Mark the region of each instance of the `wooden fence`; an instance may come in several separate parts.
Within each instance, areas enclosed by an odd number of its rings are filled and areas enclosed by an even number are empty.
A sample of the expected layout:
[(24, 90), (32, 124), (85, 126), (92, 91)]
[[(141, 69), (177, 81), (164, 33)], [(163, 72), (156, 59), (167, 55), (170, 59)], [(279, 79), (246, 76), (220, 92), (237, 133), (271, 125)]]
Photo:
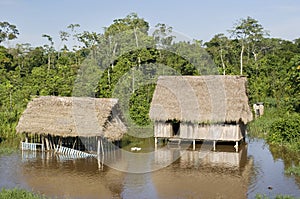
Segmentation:
[(44, 151), (44, 147), (43, 144), (37, 143), (31, 143), (25, 142), (21, 142), (21, 149), (24, 150), (31, 150), (35, 151), (40, 147), (41, 150)]
[(98, 157), (97, 156), (96, 154), (92, 154), (77, 150), (66, 147), (60, 146), (56, 149), (56, 152), (62, 154), (70, 156), (76, 158), (94, 157)]

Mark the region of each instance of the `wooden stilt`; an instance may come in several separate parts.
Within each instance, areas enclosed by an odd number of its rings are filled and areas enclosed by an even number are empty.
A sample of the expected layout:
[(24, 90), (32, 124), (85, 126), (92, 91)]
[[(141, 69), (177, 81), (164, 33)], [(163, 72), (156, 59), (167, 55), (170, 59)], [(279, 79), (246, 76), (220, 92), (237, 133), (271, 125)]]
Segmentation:
[(214, 139), (213, 144), (213, 150), (216, 151), (216, 141)]
[(44, 150), (45, 146), (44, 139), (44, 134), (42, 134), (41, 137), (42, 150)]
[(101, 148), (100, 144), (101, 146), (100, 138), (98, 135), (97, 140), (97, 150), (98, 160), (100, 156), (100, 146)]
[(74, 149), (77, 141), (75, 137), (75, 141), (74, 141), (72, 149)]
[(28, 133), (26, 133), (25, 136), (25, 142), (28, 143)]
[(79, 150), (81, 150), (79, 141), (79, 137), (77, 136), (76, 138), (77, 142), (76, 146), (77, 144), (76, 148)]
[(159, 138), (155, 137), (155, 150), (157, 150), (157, 147), (158, 139)]
[[(100, 149), (99, 152), (98, 158), (99, 156), (98, 162), (99, 162), (100, 162), (100, 166), (99, 163), (98, 163), (98, 168), (99, 166), (101, 170), (103, 170), (104, 160), (104, 149), (103, 144), (102, 137), (99, 136), (100, 143), (102, 154), (100, 155)], [(101, 156), (102, 161), (100, 161), (100, 158)], [(99, 141), (98, 142), (99, 144)]]
[(56, 137), (52, 137), (52, 143), (54, 151), (56, 151), (57, 150)]
[(46, 146), (46, 150), (50, 150), (49, 139), (48, 141), (48, 137), (49, 136), (45, 137)]
[(102, 155), (104, 158), (104, 152), (103, 141), (101, 137), (100, 136), (101, 147)]
[(52, 138), (49, 134), (48, 136), (49, 148), (49, 150), (52, 150), (53, 149), (52, 142)]
[(102, 145), (101, 141), (101, 137), (99, 135), (97, 138), (97, 153), (98, 165), (98, 169), (102, 169), (101, 156), (101, 143)]
[(194, 139), (193, 141), (193, 150), (197, 149), (196, 148), (196, 144)]
[(62, 139), (63, 138), (59, 137), (58, 144), (59, 147), (63, 146), (62, 145)]
[(239, 144), (237, 140), (236, 143), (234, 147), (236, 151), (237, 153), (238, 151)]

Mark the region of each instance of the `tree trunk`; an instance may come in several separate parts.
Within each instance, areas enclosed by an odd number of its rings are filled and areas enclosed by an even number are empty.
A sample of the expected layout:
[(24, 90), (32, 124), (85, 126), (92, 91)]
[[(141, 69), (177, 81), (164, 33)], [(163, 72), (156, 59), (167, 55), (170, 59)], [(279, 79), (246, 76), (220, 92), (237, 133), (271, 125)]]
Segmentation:
[(50, 53), (48, 53), (48, 73), (50, 70), (51, 64), (51, 60)]
[(242, 47), (240, 55), (240, 75), (243, 75), (243, 58), (244, 48), (244, 44), (242, 44)]
[(139, 46), (138, 39), (137, 35), (136, 28), (134, 28), (134, 32), (136, 44), (137, 49)]
[(253, 50), (253, 52), (255, 63), (257, 62), (257, 52), (256, 54)]
[(225, 70), (225, 66), (222, 53), (223, 49), (221, 49), (220, 52), (220, 56), (222, 64), (223, 70), (223, 75), (227, 74), (226, 73)]
[(133, 65), (133, 69), (132, 67), (133, 71), (132, 69), (132, 93), (136, 92), (135, 91), (135, 73), (134, 75), (135, 71), (135, 67)]

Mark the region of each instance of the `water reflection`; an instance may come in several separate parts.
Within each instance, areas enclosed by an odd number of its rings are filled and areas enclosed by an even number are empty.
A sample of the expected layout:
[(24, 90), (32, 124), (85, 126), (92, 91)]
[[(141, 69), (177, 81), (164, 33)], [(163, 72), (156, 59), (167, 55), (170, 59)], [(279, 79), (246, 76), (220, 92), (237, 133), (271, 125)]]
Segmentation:
[[(0, 156), (0, 187), (12, 188), (16, 186), (39, 192), (51, 197), (64, 198), (176, 198), (254, 198), (257, 193), (264, 194), (272, 198), (277, 194), (287, 194), (300, 197), (300, 190), (294, 179), (285, 175), (283, 171), (283, 160), (278, 158), (274, 159), (267, 145), (262, 140), (250, 140), (247, 145), (243, 145), (237, 154), (231, 145), (218, 145), (216, 153), (197, 145), (196, 151), (190, 150), (183, 150), (177, 147), (162, 147), (154, 153), (143, 153), (135, 158), (125, 161), (129, 157), (127, 152), (115, 151), (104, 158), (112, 164), (125, 164), (121, 167), (147, 169), (163, 166), (163, 168), (152, 172), (136, 174), (119, 171), (104, 165), (103, 170), (99, 170), (97, 159), (93, 158), (80, 159), (51, 153), (25, 152), (8, 156)], [(272, 185), (272, 190), (267, 188)], [(167, 165), (170, 161), (174, 163)]]
[(209, 167), (214, 168), (218, 167), (222, 169), (222, 168), (233, 169), (240, 169), (244, 167), (248, 162), (247, 157), (247, 145), (243, 144), (240, 148), (238, 152), (236, 152), (231, 145), (223, 145), (219, 146), (218, 151), (213, 151), (205, 149), (203, 150), (204, 147), (200, 147), (199, 150), (183, 150), (179, 148), (163, 148), (158, 150), (155, 154), (155, 160), (157, 164), (161, 164), (163, 165), (167, 163), (176, 161), (178, 159), (179, 164), (180, 168), (188, 168)]
[[(174, 162), (168, 166), (155, 172), (142, 174), (126, 173), (118, 171), (104, 165), (103, 170), (99, 170), (96, 158), (76, 159), (67, 156), (50, 153), (26, 152), (22, 152), (22, 176), (30, 187), (35, 190), (50, 196), (73, 198), (173, 198), (179, 196), (184, 198), (189, 197), (191, 193), (193, 196), (214, 197), (219, 195), (234, 198), (245, 198), (247, 192), (248, 178), (244, 171), (247, 164), (247, 147), (243, 146), (238, 153), (231, 151), (227, 151), (225, 146), (223, 151), (215, 152), (205, 152), (205, 156), (200, 150), (194, 151), (177, 149), (165, 147), (156, 151), (155, 153), (146, 153), (130, 161), (127, 160), (127, 168), (141, 168), (143, 169), (152, 167), (153, 161), (159, 167), (167, 163)], [(105, 158), (106, 161), (114, 164), (124, 164), (124, 159), (128, 158), (128, 152), (114, 151), (113, 154), (107, 154)]]
[(52, 197), (75, 198), (110, 198), (115, 197), (119, 198), (122, 188), (122, 182), (124, 177), (124, 173), (113, 170), (108, 167), (104, 167), (104, 171), (99, 171), (97, 161), (95, 158), (76, 159), (69, 159), (71, 158), (51, 153), (41, 153), (23, 152), (22, 157), (23, 164), (22, 167), (22, 176), (28, 185), (35, 191), (37, 191)]
[[(283, 161), (284, 165), (284, 170), (285, 170), (291, 167), (300, 166), (300, 153), (297, 151), (291, 151), (285, 148), (279, 148), (279, 147), (274, 145), (270, 145), (269, 148), (275, 162), (276, 161)], [(297, 183), (299, 188), (300, 188), (300, 178), (299, 176), (295, 176), (295, 179)], [(285, 175), (290, 176), (290, 174), (287, 174)]]
[(155, 159), (159, 162), (163, 162), (167, 159), (175, 156), (179, 153), (181, 157), (171, 165), (162, 170), (157, 171), (153, 175), (153, 180), (160, 198), (247, 198), (247, 189), (249, 182), (249, 174), (251, 170), (253, 161), (247, 159), (247, 146), (243, 145), (238, 153), (234, 152), (231, 146), (219, 146), (219, 151), (182, 151), (179, 149), (170, 149), (162, 150)]
[[(300, 192), (299, 185), (297, 185), (295, 178), (284, 174), (284, 169), (285, 165), (283, 160), (280, 158), (273, 157), (269, 145), (265, 143), (264, 139), (249, 139), (249, 151), (248, 155), (253, 156), (254, 162), (254, 167), (253, 174), (251, 174), (251, 178), (250, 183), (248, 189), (248, 198), (255, 198), (256, 193), (264, 194), (270, 198), (274, 198), (278, 195), (288, 195), (296, 197), (300, 197)], [(279, 153), (280, 149), (278, 146), (277, 150)], [(286, 154), (285, 156), (291, 156)], [(280, 151), (283, 153), (283, 150)]]

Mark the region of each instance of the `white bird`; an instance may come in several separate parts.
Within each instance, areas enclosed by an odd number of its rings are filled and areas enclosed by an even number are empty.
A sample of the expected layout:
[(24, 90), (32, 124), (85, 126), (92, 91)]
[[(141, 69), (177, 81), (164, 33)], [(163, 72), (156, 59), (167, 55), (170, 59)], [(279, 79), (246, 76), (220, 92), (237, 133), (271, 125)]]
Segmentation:
[(131, 147), (131, 151), (140, 151), (142, 149), (139, 147)]

